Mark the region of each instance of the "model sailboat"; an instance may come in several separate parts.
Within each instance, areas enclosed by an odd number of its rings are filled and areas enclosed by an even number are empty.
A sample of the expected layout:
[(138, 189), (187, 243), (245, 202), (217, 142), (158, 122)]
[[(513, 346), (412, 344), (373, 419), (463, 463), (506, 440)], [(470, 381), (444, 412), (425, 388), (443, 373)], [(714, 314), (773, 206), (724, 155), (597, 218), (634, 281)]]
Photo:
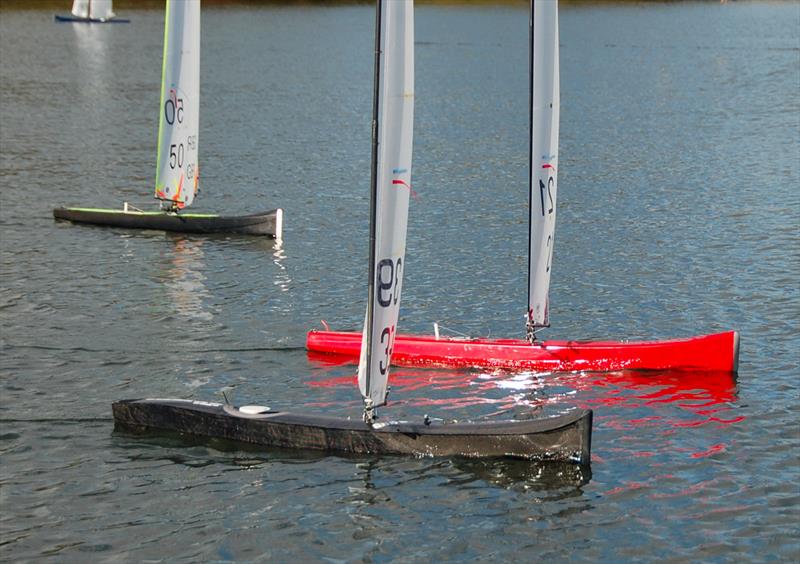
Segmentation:
[(191, 233), (236, 233), (282, 237), (282, 209), (276, 209), (244, 216), (222, 216), (214, 214), (187, 213), (182, 210), (191, 205), (198, 191), (199, 181), (198, 147), (199, 143), (200, 7), (200, 0), (167, 0), (166, 7), (164, 52), (163, 59), (155, 192), (154, 196), (161, 202), (161, 210), (143, 211), (124, 203), (122, 209), (74, 208), (56, 208), (53, 213), (55, 218), (77, 222), (116, 227), (150, 229)]
[(371, 188), (370, 251), (367, 311), (358, 374), (359, 388), (364, 401), (363, 418), (348, 419), (275, 411), (261, 405), (239, 406), (181, 400), (124, 400), (112, 405), (116, 428), (131, 430), (164, 430), (279, 447), (341, 451), (360, 454), (404, 454), (422, 456), (510, 457), (583, 463), (590, 463), (592, 412), (584, 409), (542, 420), (465, 423), (431, 422), (427, 417), (417, 422), (376, 422), (376, 408), (385, 404), (392, 346), (400, 305), (410, 184), (413, 125), (413, 3), (409, 0), (377, 0), (375, 80)]
[[(612, 371), (626, 369), (671, 369), (736, 371), (738, 366), (738, 334), (733, 331), (684, 339), (638, 342), (597, 341), (538, 341), (536, 331), (549, 326), (549, 291), (555, 227), (558, 165), (559, 107), (558, 5), (556, 0), (530, 0), (530, 93), (529, 214), (529, 282), (526, 339), (486, 339), (442, 338), (436, 336), (398, 336), (394, 339), (392, 358), (397, 364), (430, 366), (498, 368), (539, 371)], [(310, 331), (307, 336), (307, 349), (312, 352), (336, 354), (356, 358), (361, 348), (361, 334), (331, 331), (323, 331)]]
[(54, 15), (55, 21), (60, 22), (89, 23), (129, 23), (130, 19), (117, 18), (113, 10), (113, 4), (112, 0), (74, 0), (70, 16)]

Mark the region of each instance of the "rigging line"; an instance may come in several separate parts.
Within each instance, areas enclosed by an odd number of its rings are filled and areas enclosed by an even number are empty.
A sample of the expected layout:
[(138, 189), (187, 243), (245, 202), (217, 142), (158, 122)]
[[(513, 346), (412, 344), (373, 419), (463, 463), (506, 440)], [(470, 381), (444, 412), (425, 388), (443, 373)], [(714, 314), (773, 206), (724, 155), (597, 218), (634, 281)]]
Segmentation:
[(463, 333), (454, 329), (438, 324), (439, 328), (447, 331), (454, 334), (467, 338), (472, 338), (469, 334)]
[(491, 338), (492, 332), (490, 328), (485, 335), (481, 335), (477, 337), (473, 335), (465, 333), (459, 331), (448, 327), (436, 322), (434, 325), (441, 329), (445, 330), (456, 335), (469, 339), (486, 338)]
[(98, 201), (101, 201), (104, 196), (100, 191), (98, 187), (94, 184), (96, 183), (89, 183), (92, 184), (93, 188), (96, 193), (98, 197)]
[(100, 191), (96, 183), (92, 182), (89, 184), (91, 184), (93, 189), (96, 193), (98, 198), (98, 201), (102, 201), (103, 197), (104, 199), (104, 194)]
[(529, 126), (528, 135), (529, 139), (528, 168), (528, 241), (527, 296), (526, 331), (530, 336), (530, 331), (532, 323), (532, 307), (531, 300), (532, 296), (531, 287), (531, 268), (532, 264), (531, 260), (533, 217), (533, 155), (534, 83), (534, 0), (530, 0), (529, 13), (529, 96), (528, 104), (529, 114)]
[[(151, 350), (144, 350), (124, 349), (120, 350), (108, 349), (90, 349), (82, 347), (71, 348), (67, 347), (60, 347), (41, 345), (26, 345), (2, 344), (0, 348), (12, 348), (42, 350), (65, 352), (113, 353), (150, 354)], [(257, 352), (266, 351), (289, 352), (305, 350), (305, 346), (285, 347), (257, 347), (235, 348), (207, 349), (185, 349), (184, 352), (189, 353), (205, 353), (228, 352)]]
[(294, 346), (292, 347), (261, 347), (239, 348), (213, 349), (209, 349), (187, 350), (187, 352), (196, 352), (194, 353), (203, 352), (257, 352), (264, 351), (287, 352), (306, 350), (305, 346)]
[(0, 424), (5, 423), (34, 423), (53, 422), (76, 423), (99, 422), (112, 422), (114, 421), (113, 417), (101, 417), (67, 418), (60, 417), (56, 418), (31, 418), (27, 419), (15, 418), (0, 418)]

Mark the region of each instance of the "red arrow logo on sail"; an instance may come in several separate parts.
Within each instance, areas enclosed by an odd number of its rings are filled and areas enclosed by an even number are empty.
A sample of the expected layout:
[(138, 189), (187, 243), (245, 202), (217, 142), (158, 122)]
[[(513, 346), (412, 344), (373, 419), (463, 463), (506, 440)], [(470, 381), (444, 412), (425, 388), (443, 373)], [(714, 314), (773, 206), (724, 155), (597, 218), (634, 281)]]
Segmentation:
[[(392, 185), (403, 186), (408, 189), (412, 197), (417, 198), (418, 196), (417, 194), (406, 181), (401, 179), (397, 178), (392, 180)], [(408, 169), (393, 169), (393, 174), (397, 175), (408, 172)]]
[(409, 184), (404, 181), (400, 179), (394, 179), (392, 182), (393, 185), (398, 185), (403, 186), (408, 189), (412, 197), (417, 198), (418, 194), (413, 190)]

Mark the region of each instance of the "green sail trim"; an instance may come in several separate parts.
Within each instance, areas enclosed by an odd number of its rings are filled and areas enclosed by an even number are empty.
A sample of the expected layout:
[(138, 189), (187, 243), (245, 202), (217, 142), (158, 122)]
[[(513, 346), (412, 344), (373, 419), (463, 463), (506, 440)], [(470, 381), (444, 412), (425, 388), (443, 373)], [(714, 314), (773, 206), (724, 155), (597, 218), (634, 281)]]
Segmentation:
[(172, 215), (185, 218), (216, 218), (221, 217), (217, 214), (187, 213), (170, 214), (164, 211), (141, 211), (112, 209), (96, 208), (85, 208), (71, 207), (65, 209), (81, 212), (96, 212), (134, 215), (145, 216)]
[(163, 112), (166, 73), (168, 45), (169, 16), (170, 12), (169, 8), (170, 0), (166, 0), (165, 20), (163, 46), (161, 84), (161, 89), (159, 105), (159, 126), (158, 131), (157, 154), (155, 188), (154, 197), (158, 199), (158, 194), (162, 187), (158, 187), (158, 180), (160, 176), (160, 171), (162, 164), (162, 151), (161, 142), (164, 117)]

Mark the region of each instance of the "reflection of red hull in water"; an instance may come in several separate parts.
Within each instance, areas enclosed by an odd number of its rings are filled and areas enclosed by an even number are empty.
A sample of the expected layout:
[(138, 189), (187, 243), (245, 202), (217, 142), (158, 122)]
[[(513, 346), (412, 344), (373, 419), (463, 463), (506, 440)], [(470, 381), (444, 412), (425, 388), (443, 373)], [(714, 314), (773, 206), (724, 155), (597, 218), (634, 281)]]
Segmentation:
[[(730, 331), (721, 333), (681, 339), (637, 342), (594, 341), (543, 341), (532, 345), (523, 340), (507, 339), (485, 339), (439, 338), (423, 336), (396, 336), (390, 360), (396, 365), (419, 366), (494, 368), (543, 372), (645, 370), (734, 371), (738, 370), (738, 333)], [(310, 352), (341, 355), (357, 362), (361, 345), (361, 332), (309, 331), (306, 344)]]
[[(581, 406), (595, 408), (656, 409), (663, 407), (678, 407), (684, 412), (689, 412), (698, 417), (685, 420), (667, 416), (667, 422), (676, 427), (691, 427), (711, 422), (730, 424), (742, 421), (744, 417), (733, 414), (731, 403), (736, 400), (736, 383), (734, 375), (727, 371), (713, 371), (695, 372), (679, 371), (647, 372), (623, 371), (607, 374), (570, 374), (563, 377), (548, 378), (548, 383), (555, 385), (559, 384), (572, 387), (580, 393), (591, 391), (587, 398), (580, 402)], [(666, 412), (641, 418), (633, 418), (624, 422), (618, 419), (611, 426), (636, 427), (663, 422)]]
[[(618, 428), (639, 428), (649, 426), (691, 427), (712, 423), (727, 425), (741, 421), (743, 417), (735, 413), (731, 404), (736, 401), (736, 378), (730, 371), (635, 371), (568, 373), (542, 375), (496, 371), (485, 373), (470, 371), (433, 370), (401, 368), (393, 371), (390, 376), (391, 388), (405, 397), (404, 403), (418, 407), (431, 406), (447, 410), (483, 406), (495, 411), (520, 410), (527, 411), (548, 406), (575, 406), (596, 411), (596, 419), (603, 426)], [(356, 381), (355, 375), (330, 376), (330, 371), (339, 372), (339, 366), (348, 362), (347, 357), (313, 354), (309, 357), (323, 367), (322, 377), (310, 384), (319, 387), (352, 387)], [(498, 398), (497, 389), (508, 391)], [(443, 389), (446, 397), (436, 398)], [(417, 391), (420, 397), (410, 397)]]

